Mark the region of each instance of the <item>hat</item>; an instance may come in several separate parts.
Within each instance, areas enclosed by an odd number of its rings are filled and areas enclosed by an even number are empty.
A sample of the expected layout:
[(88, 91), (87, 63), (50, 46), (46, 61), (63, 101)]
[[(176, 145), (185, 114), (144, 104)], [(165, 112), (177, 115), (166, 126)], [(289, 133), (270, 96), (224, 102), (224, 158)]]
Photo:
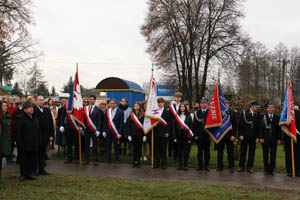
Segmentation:
[(33, 107), (33, 105), (29, 102), (27, 101), (23, 103), (23, 109), (30, 108), (28, 107)]
[(207, 103), (208, 101), (209, 100), (205, 97), (203, 97), (200, 99), (200, 103)]
[(183, 96), (181, 92), (175, 92), (174, 95), (174, 97), (182, 97)]
[(273, 102), (272, 101), (268, 101), (265, 105), (265, 107), (274, 106), (275, 106)]
[(253, 106), (260, 107), (260, 104), (256, 101), (250, 103), (252, 107)]

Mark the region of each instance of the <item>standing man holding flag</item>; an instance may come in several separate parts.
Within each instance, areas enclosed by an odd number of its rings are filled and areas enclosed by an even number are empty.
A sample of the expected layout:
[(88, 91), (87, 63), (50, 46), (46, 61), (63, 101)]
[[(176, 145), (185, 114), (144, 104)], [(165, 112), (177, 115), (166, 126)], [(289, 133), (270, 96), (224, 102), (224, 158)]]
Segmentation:
[(297, 133), (295, 117), (294, 101), (293, 98), (291, 81), (289, 79), (288, 84), (288, 86), (282, 111), (279, 124), (280, 125), (283, 132), (285, 133), (284, 138), (285, 159), (286, 165), (286, 171), (288, 176), (292, 176), (295, 177), (295, 175), (299, 176), (299, 171), (296, 175), (295, 167), (294, 144), (296, 141), (297, 143)]
[(86, 128), (84, 132), (85, 132), (85, 161), (84, 165), (88, 165), (90, 160), (90, 142), (92, 138), (93, 148), (93, 154), (94, 158), (93, 161), (95, 166), (97, 166), (99, 162), (98, 157), (98, 141), (97, 139), (100, 135), (102, 124), (102, 118), (103, 114), (102, 110), (95, 105), (96, 97), (95, 95), (91, 95), (88, 100), (89, 101), (89, 105), (84, 107), (85, 124)]
[(73, 143), (75, 146), (75, 162), (77, 165), (78, 161), (78, 157), (79, 159), (80, 165), (82, 160), (81, 157), (81, 136), (80, 134), (81, 130), (80, 126), (83, 126), (85, 128), (84, 120), (83, 105), (80, 87), (78, 75), (78, 65), (77, 63), (76, 69), (75, 80), (71, 91), (70, 92), (69, 102), (67, 103), (65, 108), (62, 113), (61, 120), (61, 126), (59, 131), (64, 132), (66, 127), (67, 143), (68, 159), (69, 160), (65, 162), (66, 164), (71, 163), (73, 158), (72, 154), (73, 150), (72, 151)]

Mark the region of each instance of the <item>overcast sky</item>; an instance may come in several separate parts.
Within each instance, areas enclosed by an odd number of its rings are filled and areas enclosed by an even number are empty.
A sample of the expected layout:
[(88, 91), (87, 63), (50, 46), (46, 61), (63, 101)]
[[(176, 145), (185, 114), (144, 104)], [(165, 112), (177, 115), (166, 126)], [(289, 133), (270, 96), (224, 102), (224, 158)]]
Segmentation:
[[(70, 76), (74, 76), (76, 62), (79, 62), (79, 75), (80, 83), (86, 87), (90, 88), (96, 86), (98, 82), (107, 77), (115, 76), (136, 82), (140, 84), (149, 80), (151, 73), (151, 62), (148, 55), (145, 51), (147, 45), (140, 33), (140, 27), (143, 23), (146, 15), (147, 7), (146, 0), (53, 0), (49, 1), (41, 0), (35, 0), (33, 10), (36, 24), (32, 29), (33, 38), (39, 42), (38, 48), (46, 54), (38, 65), (42, 68), (45, 75), (45, 80), (48, 81), (49, 88), (54, 85), (59, 90), (65, 82), (66, 83)], [(280, 42), (286, 43), (289, 47), (297, 45), (300, 46), (300, 11), (300, 0), (247, 0), (244, 7), (246, 16), (242, 23), (244, 31), (248, 33), (254, 41), (260, 41), (265, 44), (268, 48), (272, 48)]]

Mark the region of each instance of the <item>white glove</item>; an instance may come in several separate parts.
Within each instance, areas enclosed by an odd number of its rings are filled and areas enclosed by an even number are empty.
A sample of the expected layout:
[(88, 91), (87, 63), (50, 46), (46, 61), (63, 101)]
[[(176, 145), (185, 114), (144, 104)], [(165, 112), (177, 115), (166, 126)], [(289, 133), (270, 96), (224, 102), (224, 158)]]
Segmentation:
[(105, 139), (106, 135), (106, 132), (103, 132), (103, 136)]
[(128, 136), (128, 140), (131, 142), (132, 141), (132, 137), (130, 136)]
[(81, 126), (80, 128), (80, 132), (83, 132), (83, 130)]
[(147, 141), (147, 137), (145, 136), (143, 136), (143, 142), (146, 142)]
[(172, 140), (176, 143), (177, 143), (177, 139)]
[(83, 130), (80, 131), (82, 136), (84, 136), (84, 134), (85, 134)]
[(120, 133), (119, 135), (118, 133), (117, 138), (120, 139), (121, 137)]
[(96, 131), (96, 137), (99, 137), (100, 136), (100, 132), (98, 131)]
[(64, 127), (62, 125), (59, 129), (62, 134), (64, 131)]

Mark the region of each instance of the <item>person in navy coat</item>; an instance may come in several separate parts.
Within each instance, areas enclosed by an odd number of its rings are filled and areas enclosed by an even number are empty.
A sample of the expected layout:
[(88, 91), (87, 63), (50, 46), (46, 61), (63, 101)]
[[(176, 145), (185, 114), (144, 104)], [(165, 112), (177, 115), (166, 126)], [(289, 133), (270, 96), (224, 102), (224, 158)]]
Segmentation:
[[(111, 163), (111, 154), (112, 142), (114, 145), (114, 162), (117, 163), (119, 162), (119, 154), (118, 143), (120, 139), (124, 134), (124, 114), (122, 110), (118, 109), (117, 104), (118, 101), (116, 99), (112, 99), (109, 104), (110, 104), (110, 108), (106, 113), (104, 121), (103, 130), (103, 137), (106, 138), (106, 161), (108, 164)], [(114, 134), (110, 126), (111, 125), (108, 119), (108, 116), (110, 112), (111, 114), (111, 118), (115, 127), (117, 132)]]
[[(88, 165), (90, 160), (90, 145), (91, 139), (92, 139), (94, 159), (93, 160), (95, 166), (97, 166), (99, 161), (98, 158), (98, 146), (99, 146), (97, 138), (100, 136), (102, 124), (102, 117), (103, 115), (102, 110), (95, 105), (96, 96), (95, 95), (91, 95), (88, 100), (89, 101), (89, 105), (85, 108), (85, 112), (84, 117), (85, 115), (85, 125), (86, 127), (84, 131), (85, 139), (85, 160), (84, 165)], [(95, 127), (90, 127), (92, 126), (88, 121), (90, 119)], [(95, 128), (97, 129), (93, 130), (91, 130)]]

